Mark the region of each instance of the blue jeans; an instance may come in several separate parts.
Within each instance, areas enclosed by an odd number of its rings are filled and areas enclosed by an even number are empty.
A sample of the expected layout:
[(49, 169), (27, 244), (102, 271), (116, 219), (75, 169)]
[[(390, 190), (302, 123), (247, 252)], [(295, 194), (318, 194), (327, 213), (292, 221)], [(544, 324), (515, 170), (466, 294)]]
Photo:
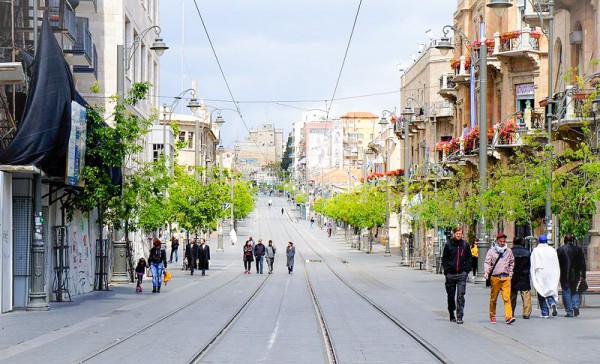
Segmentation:
[(566, 313), (570, 316), (574, 315), (573, 309), (579, 309), (580, 305), (580, 298), (578, 293), (571, 293), (569, 285), (565, 285), (567, 286), (562, 287), (562, 291), (563, 303), (564, 304)]
[(175, 250), (171, 250), (170, 259), (169, 263), (171, 263), (173, 260), (173, 255), (175, 255), (175, 260), (177, 263), (178, 259), (178, 251), (177, 249)]
[(548, 297), (544, 297), (539, 294), (538, 295), (538, 300), (540, 307), (542, 315), (543, 316), (550, 316), (550, 309), (551, 305), (556, 303), (556, 302), (553, 296)]
[(264, 257), (262, 256), (257, 256), (255, 257), (256, 263), (256, 267), (257, 273), (263, 274), (263, 265)]
[(152, 283), (153, 287), (157, 287), (161, 285), (162, 281), (163, 270), (163, 266), (162, 262), (160, 263), (150, 263), (150, 267), (152, 274)]

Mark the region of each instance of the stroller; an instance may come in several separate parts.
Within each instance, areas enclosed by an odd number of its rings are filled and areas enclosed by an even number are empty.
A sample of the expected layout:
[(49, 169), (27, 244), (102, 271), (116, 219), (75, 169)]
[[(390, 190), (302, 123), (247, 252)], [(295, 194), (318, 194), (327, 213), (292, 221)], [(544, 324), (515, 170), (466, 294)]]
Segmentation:
[(185, 256), (182, 262), (182, 270), (187, 270), (188, 268), (188, 258), (186, 257)]

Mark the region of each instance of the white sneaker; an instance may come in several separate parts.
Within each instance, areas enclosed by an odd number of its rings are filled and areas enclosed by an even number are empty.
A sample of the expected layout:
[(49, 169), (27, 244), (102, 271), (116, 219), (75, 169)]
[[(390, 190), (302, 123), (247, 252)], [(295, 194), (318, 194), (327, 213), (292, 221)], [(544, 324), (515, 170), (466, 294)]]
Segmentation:
[(547, 319), (550, 317), (546, 315), (540, 315), (540, 318)]

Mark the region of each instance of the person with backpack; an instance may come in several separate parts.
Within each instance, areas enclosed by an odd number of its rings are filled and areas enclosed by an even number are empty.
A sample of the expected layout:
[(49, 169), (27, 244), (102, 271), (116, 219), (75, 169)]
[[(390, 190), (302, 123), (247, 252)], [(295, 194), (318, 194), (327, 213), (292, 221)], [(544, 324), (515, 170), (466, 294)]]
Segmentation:
[(496, 324), (496, 310), (497, 298), (500, 292), (504, 303), (506, 324), (511, 324), (515, 322), (511, 301), (511, 281), (514, 270), (515, 259), (511, 249), (506, 244), (506, 235), (502, 232), (497, 233), (496, 241), (492, 249), (489, 249), (486, 255), (484, 269), (484, 277), (486, 280), (490, 279), (491, 289), (489, 306), (490, 324)]
[(268, 265), (268, 274), (272, 274), (273, 270), (273, 266), (276, 252), (276, 249), (271, 239), (268, 241), (268, 245), (266, 248), (266, 255), (265, 253), (267, 263)]
[(162, 281), (163, 271), (167, 266), (166, 252), (161, 246), (161, 241), (156, 238), (153, 241), (153, 248), (151, 248), (148, 260), (152, 274), (153, 289), (152, 293), (160, 293), (160, 290)]

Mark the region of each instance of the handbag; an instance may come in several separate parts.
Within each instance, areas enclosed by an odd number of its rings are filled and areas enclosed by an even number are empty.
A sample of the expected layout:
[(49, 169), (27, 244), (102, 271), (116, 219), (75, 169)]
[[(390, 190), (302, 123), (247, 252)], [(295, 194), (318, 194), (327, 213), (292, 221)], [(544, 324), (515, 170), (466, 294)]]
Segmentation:
[(163, 280), (165, 285), (167, 285), (168, 281), (172, 278), (172, 275), (170, 271), (166, 269), (165, 268), (164, 278)]
[(497, 264), (501, 257), (500, 254), (499, 256), (495, 262), (493, 266), (487, 279), (486, 280), (486, 287), (490, 287), (491, 285), (491, 277), (494, 270)]
[(577, 285), (576, 292), (579, 294), (581, 294), (587, 291), (589, 287), (585, 279), (581, 279), (578, 283)]

